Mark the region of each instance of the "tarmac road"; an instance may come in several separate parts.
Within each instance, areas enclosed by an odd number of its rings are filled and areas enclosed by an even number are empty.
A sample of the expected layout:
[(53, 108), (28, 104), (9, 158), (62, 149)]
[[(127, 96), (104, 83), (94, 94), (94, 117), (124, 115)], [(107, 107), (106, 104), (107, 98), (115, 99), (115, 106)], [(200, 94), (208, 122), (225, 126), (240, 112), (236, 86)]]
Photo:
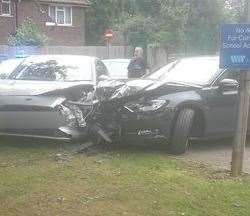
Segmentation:
[[(197, 161), (206, 164), (210, 165), (215, 168), (222, 169), (226, 169), (230, 170), (231, 168), (232, 145), (233, 140), (234, 139), (226, 139), (228, 140), (206, 141), (199, 141), (193, 142), (189, 150), (185, 155), (181, 156), (185, 159), (192, 161)], [(250, 140), (248, 137), (248, 139), (245, 150), (244, 160), (243, 167), (243, 171), (247, 173), (250, 173)]]

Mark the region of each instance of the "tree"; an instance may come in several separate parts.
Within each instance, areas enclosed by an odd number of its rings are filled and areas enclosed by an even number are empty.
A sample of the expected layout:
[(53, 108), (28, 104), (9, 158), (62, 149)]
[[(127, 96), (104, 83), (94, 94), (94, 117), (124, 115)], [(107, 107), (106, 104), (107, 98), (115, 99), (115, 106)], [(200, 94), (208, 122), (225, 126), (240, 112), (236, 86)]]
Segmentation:
[(35, 23), (30, 19), (26, 19), (23, 23), (17, 30), (16, 34), (15, 35), (11, 35), (8, 40), (9, 41), (9, 45), (14, 46), (43, 46), (47, 44), (49, 39), (48, 38), (45, 34), (41, 32)]
[[(183, 31), (185, 19), (186, 10), (186, 6), (185, 1), (181, 0), (170, 1), (154, 0), (143, 0), (139, 1), (135, 1), (134, 10), (135, 12), (133, 16), (126, 19), (124, 23), (120, 23), (120, 30), (124, 32), (125, 35), (131, 35), (130, 38), (130, 42), (136, 41), (133, 37), (140, 35), (144, 36), (140, 39), (147, 41), (145, 42), (164, 48), (168, 52), (175, 52), (182, 46), (183, 42)], [(135, 32), (139, 33), (136, 36)]]
[(248, 0), (225, 0), (225, 3), (227, 8), (230, 12), (231, 16), (233, 17), (235, 22), (244, 22), (244, 21), (246, 14), (247, 11), (245, 10), (246, 6)]
[(106, 29), (112, 27), (116, 27), (118, 23), (122, 23), (125, 18), (126, 17), (132, 14), (133, 14), (133, 8), (131, 7), (132, 1), (128, 0), (90, 0), (91, 6), (88, 10), (87, 12), (86, 21), (86, 38), (87, 44), (91, 45), (95, 45), (99, 44), (100, 45), (104, 43), (103, 35)]
[(106, 28), (111, 27), (119, 30), (123, 33), (129, 44), (134, 46), (141, 45), (145, 46), (145, 43), (164, 48), (168, 53), (173, 52), (191, 52), (197, 54), (215, 53), (218, 49), (219, 31), (220, 24), (228, 22), (230, 23), (236, 21), (241, 12), (242, 6), (246, 0), (109, 0), (105, 1), (99, 0), (92, 0), (91, 14), (87, 16), (91, 20), (87, 22), (89, 26), (87, 30), (89, 37), (89, 41), (93, 44), (103, 44), (102, 35)]
[(203, 0), (202, 2), (199, 0), (189, 0), (190, 8), (186, 25), (185, 29), (186, 47), (186, 51), (189, 52), (203, 54), (215, 53), (218, 49), (219, 39), (219, 33), (220, 25), (228, 20), (227, 19), (225, 13), (225, 8), (224, 1), (218, 0)]

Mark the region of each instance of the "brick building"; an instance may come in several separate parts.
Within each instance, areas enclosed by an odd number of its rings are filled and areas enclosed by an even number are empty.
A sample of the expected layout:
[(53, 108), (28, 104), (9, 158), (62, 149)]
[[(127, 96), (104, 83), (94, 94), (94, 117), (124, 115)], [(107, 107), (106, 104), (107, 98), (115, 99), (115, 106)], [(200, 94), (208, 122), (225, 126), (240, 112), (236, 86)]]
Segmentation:
[(86, 8), (90, 6), (88, 0), (0, 0), (0, 44), (7, 44), (7, 39), (10, 34), (14, 34), (16, 30), (22, 23), (26, 18), (32, 19), (39, 27), (50, 39), (50, 45), (80, 46), (85, 45), (85, 16)]

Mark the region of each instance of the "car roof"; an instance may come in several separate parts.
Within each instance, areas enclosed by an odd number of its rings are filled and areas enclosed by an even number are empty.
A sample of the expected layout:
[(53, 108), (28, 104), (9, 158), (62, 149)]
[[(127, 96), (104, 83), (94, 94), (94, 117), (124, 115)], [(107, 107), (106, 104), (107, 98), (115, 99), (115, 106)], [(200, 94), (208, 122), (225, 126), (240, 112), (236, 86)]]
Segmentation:
[(95, 57), (93, 56), (76, 55), (75, 55), (32, 55), (30, 56), (24, 59), (28, 60), (26, 61), (34, 60), (32, 59), (37, 60), (40, 58), (43, 59), (63, 59), (75, 57), (76, 58), (82, 58), (80, 59), (84, 58), (86, 60), (92, 61), (98, 58)]
[(126, 63), (130, 61), (132, 59), (105, 59), (101, 61), (106, 62), (122, 62)]
[(219, 60), (219, 56), (190, 56), (192, 57), (187, 57), (179, 58), (179, 60), (185, 60), (183, 59), (188, 60), (193, 60), (197, 59), (198, 61), (198, 59), (209, 60)]

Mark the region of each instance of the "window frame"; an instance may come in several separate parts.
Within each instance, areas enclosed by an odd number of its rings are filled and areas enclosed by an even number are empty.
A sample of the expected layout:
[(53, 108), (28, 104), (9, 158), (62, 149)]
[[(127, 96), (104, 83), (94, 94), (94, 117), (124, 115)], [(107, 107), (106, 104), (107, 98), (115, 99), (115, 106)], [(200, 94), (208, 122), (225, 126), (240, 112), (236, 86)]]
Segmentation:
[[(12, 16), (11, 0), (1, 0), (0, 4), (1, 2), (1, 14), (0, 15), (3, 16), (9, 17)], [(8, 4), (9, 12), (10, 13), (3, 13), (3, 4)]]
[[(72, 6), (58, 5), (49, 5), (48, 13), (51, 18), (51, 14), (52, 6), (54, 11), (54, 17), (55, 15), (53, 22), (56, 24), (54, 25), (61, 26), (72, 26), (73, 17), (73, 13)], [(64, 21), (62, 25), (62, 23), (58, 23), (57, 17), (57, 13), (58, 11), (63, 12), (64, 16)], [(69, 8), (70, 10), (70, 23), (66, 23), (66, 8)], [(64, 9), (59, 9), (62, 8)]]

